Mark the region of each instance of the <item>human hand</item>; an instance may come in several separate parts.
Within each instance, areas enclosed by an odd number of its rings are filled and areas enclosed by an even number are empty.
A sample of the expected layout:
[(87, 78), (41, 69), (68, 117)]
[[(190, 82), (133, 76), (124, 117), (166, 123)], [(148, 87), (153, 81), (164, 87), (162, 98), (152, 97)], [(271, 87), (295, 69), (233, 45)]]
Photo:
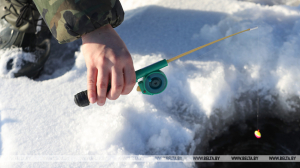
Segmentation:
[[(95, 103), (96, 101), (98, 105), (103, 106), (106, 100), (106, 97), (111, 100), (116, 100), (120, 95), (125, 95), (129, 94), (132, 90), (136, 82), (136, 75), (131, 56), (125, 44), (115, 30), (114, 30), (109, 23), (108, 25), (102, 27), (82, 36), (82, 50), (85, 60), (87, 68), (87, 83), (88, 97), (91, 104)], [(107, 94), (107, 87), (110, 79), (111, 81), (111, 89)]]

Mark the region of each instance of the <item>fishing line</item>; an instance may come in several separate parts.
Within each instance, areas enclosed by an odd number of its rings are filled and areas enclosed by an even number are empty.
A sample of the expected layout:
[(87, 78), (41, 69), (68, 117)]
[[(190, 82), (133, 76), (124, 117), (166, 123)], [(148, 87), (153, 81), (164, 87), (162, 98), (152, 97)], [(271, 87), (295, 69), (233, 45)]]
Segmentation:
[(254, 133), (254, 134), (256, 137), (257, 138), (261, 138), (261, 134), (258, 126), (258, 122), (259, 112), (259, 98), (258, 96), (257, 103), (257, 129)]
[[(256, 124), (257, 128), (257, 129), (254, 133), (254, 134), (256, 137), (257, 138), (261, 138), (261, 134), (259, 128), (258, 122), (259, 116), (259, 96), (258, 91), (256, 92), (257, 96), (257, 126)], [(258, 30), (257, 43), (257, 49), (259, 46), (259, 32)], [(258, 89), (259, 78), (258, 81), (256, 85), (257, 89)]]
[(258, 96), (257, 105), (257, 130), (259, 130), (258, 124), (259, 110), (259, 98)]
[[(256, 96), (258, 96), (257, 109), (257, 130), (259, 130), (258, 124), (259, 110), (259, 95)], [(258, 30), (257, 44), (258, 45), (259, 45), (259, 32)], [(260, 46), (256, 46), (258, 47)], [(257, 85), (258, 85), (258, 84), (257, 83)], [(257, 89), (258, 89), (258, 88), (257, 87)]]
[(254, 133), (256, 137), (257, 138), (261, 138), (261, 134), (259, 128), (258, 129), (258, 124), (259, 110), (259, 98), (258, 96), (257, 103), (257, 129)]

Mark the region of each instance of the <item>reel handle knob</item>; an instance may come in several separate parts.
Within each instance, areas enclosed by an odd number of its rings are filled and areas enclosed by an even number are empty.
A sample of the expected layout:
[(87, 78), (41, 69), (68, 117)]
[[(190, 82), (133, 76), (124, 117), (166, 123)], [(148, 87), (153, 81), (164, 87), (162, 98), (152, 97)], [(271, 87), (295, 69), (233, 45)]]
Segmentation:
[[(90, 105), (90, 102), (89, 102), (87, 90), (80, 92), (75, 95), (74, 96), (74, 100), (75, 104), (79, 106), (80, 107), (85, 107)], [(111, 88), (111, 83), (109, 82), (107, 90), (107, 94)]]

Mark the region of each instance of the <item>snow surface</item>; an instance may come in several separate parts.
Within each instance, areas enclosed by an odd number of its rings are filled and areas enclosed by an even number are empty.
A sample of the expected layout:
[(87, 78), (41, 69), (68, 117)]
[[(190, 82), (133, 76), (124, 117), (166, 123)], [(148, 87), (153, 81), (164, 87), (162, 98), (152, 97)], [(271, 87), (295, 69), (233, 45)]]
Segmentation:
[[(151, 154), (168, 155), (180, 155), (193, 154), (196, 145), (201, 143), (201, 132), (205, 129), (211, 129), (205, 127), (209, 117), (214, 115), (216, 109), (223, 112), (218, 120), (226, 120), (234, 116), (234, 112), (229, 110), (234, 99), (247, 92), (258, 92), (270, 101), (273, 94), (279, 95), (281, 102), (286, 109), (293, 110), (293, 104), (286, 100), (292, 96), (300, 97), (300, 56), (300, 6), (287, 6), (289, 1), (272, 1), (274, 6), (263, 5), (263, 0), (259, 3), (231, 0), (153, 0), (149, 1), (127, 0), (120, 0), (126, 13), (124, 22), (116, 29), (132, 54), (135, 70), (139, 69), (163, 59), (168, 59), (192, 49), (231, 34), (250, 28), (258, 26), (258, 29), (240, 34), (198, 51), (171, 63), (161, 70), (167, 75), (169, 83), (165, 91), (159, 95), (149, 96), (136, 91), (137, 84), (131, 93), (125, 96), (121, 95), (116, 101), (107, 100), (105, 106), (91, 105), (85, 108), (79, 108), (74, 104), (73, 95), (87, 88), (86, 80), (86, 68), (83, 56), (80, 51), (81, 40), (59, 46), (53, 39), (51, 55), (47, 62), (42, 76), (36, 80), (32, 80), (25, 77), (13, 78), (1, 68), (0, 93), (0, 118), (1, 123), (0, 154), (5, 155), (147, 155)], [(194, 167), (193, 163), (54, 163), (34, 163), (0, 162), (0, 166), (9, 168), (18, 167), (127, 167)], [(6, 50), (0, 52), (1, 56), (0, 64), (4, 66), (8, 58), (23, 58), (23, 54), (14, 49), (10, 53)]]

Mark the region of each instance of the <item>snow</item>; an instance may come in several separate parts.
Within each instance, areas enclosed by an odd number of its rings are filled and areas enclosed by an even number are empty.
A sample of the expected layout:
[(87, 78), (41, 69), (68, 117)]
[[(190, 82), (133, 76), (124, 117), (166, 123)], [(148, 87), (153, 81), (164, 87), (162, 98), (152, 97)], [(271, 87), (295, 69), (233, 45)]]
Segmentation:
[[(258, 26), (258, 29), (240, 34), (195, 52), (171, 63), (162, 70), (168, 78), (168, 86), (163, 93), (152, 96), (144, 95), (136, 91), (137, 84), (129, 95), (121, 96), (115, 101), (107, 100), (105, 105), (101, 107), (94, 104), (84, 108), (77, 107), (72, 97), (77, 93), (87, 88), (86, 79), (86, 68), (83, 56), (80, 50), (80, 40), (67, 44), (59, 45), (53, 39), (51, 54), (46, 64), (43, 75), (37, 80), (32, 80), (25, 77), (11, 78), (11, 74), (1, 68), (0, 92), (0, 106), (1, 136), (0, 141), (1, 155), (164, 155), (182, 155), (193, 154), (196, 145), (201, 142), (201, 133), (203, 129), (211, 129), (205, 127), (208, 118), (214, 115), (216, 110), (222, 110), (219, 120), (226, 120), (234, 116), (234, 112), (230, 111), (231, 105), (234, 99), (247, 92), (258, 92), (268, 100), (272, 100), (272, 93), (280, 96), (281, 103), (289, 110), (296, 105), (287, 101), (292, 96), (300, 97), (300, 66), (299, 48), (300, 38), (300, 6), (289, 6), (291, 1), (261, 1), (250, 2), (231, 0), (189, 0), (153, 0), (149, 1), (127, 0), (121, 0), (125, 13), (125, 20), (116, 30), (127, 45), (133, 59), (135, 70), (139, 69), (163, 59), (168, 59), (207, 43), (240, 31)], [(0, 157), (0, 167), (61, 167), (188, 167), (192, 167), (194, 163), (65, 163), (61, 162), (51, 163), (28, 163), (6, 162)], [(10, 51), (4, 50), (0, 51), (1, 56), (0, 63), (1, 67), (6, 63), (9, 58), (23, 58), (25, 53), (20, 53), (16, 48)], [(14, 69), (16, 72), (19, 64), (15, 63)]]

